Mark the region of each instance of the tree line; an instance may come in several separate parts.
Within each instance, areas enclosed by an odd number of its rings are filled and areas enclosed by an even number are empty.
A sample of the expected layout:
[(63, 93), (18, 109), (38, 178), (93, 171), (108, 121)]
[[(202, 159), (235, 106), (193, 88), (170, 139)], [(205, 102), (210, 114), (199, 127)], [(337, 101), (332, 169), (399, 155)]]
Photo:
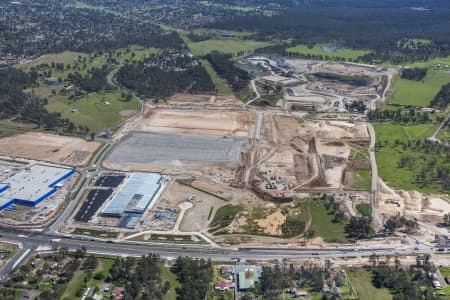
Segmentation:
[(139, 259), (129, 258), (117, 258), (114, 262), (110, 270), (111, 281), (116, 285), (124, 287), (124, 300), (133, 300), (137, 299), (142, 300), (163, 300), (170, 289), (170, 282), (162, 280), (162, 273), (163, 263), (158, 255), (150, 254)]
[(431, 102), (431, 106), (434, 107), (442, 109), (448, 108), (447, 107), (450, 103), (450, 83), (443, 85), (441, 89)]
[(407, 300), (411, 299), (434, 300), (440, 299), (438, 295), (435, 295), (432, 287), (431, 280), (427, 277), (429, 272), (431, 272), (435, 269), (431, 263), (428, 256), (418, 256), (416, 265), (412, 265), (409, 267), (402, 267), (398, 261), (396, 261), (395, 267), (391, 267), (384, 263), (371, 267), (370, 269), (373, 275), (372, 283), (377, 288), (387, 288), (393, 293), (393, 300)]
[(444, 1), (429, 3), (434, 9), (421, 11), (405, 8), (412, 6), (404, 1), (389, 2), (372, 0), (364, 1), (353, 0), (341, 1), (314, 1), (298, 2), (295, 6), (282, 10), (279, 15), (271, 16), (258, 15), (254, 16), (231, 16), (213, 23), (209, 27), (231, 30), (256, 32), (251, 38), (264, 41), (283, 40), (291, 40), (291, 43), (286, 43), (278, 48), (273, 47), (265, 49), (281, 53), (290, 46), (300, 44), (312, 46), (317, 44), (334, 43), (352, 49), (369, 49), (371, 52), (359, 58), (359, 61), (371, 63), (375, 61), (390, 61), (394, 63), (402, 63), (420, 60), (424, 60), (434, 57), (447, 57), (450, 53), (450, 29), (448, 25), (448, 16), (450, 12), (450, 5)]
[(406, 68), (402, 70), (401, 74), (401, 78), (411, 80), (419, 81), (421, 80), (426, 76), (428, 68), (421, 68), (415, 67), (417, 68)]
[(404, 110), (400, 109), (392, 110), (383, 110), (378, 109), (368, 112), (367, 115), (368, 119), (373, 122), (386, 122), (388, 121), (396, 123), (413, 124), (425, 124), (431, 122), (430, 113), (417, 111), (414, 109)]
[(110, 71), (110, 67), (108, 65), (104, 65), (101, 67), (94, 67), (88, 70), (87, 74), (83, 75), (78, 72), (73, 73), (69, 73), (67, 79), (72, 82), (77, 86), (88, 93), (94, 92), (98, 92), (106, 89), (109, 87), (107, 81), (107, 76)]
[(176, 93), (186, 92), (195, 93), (209, 93), (215, 91), (215, 86), (210, 77), (202, 65), (192, 58), (184, 55), (182, 59), (172, 59), (164, 58), (166, 54), (161, 55), (149, 58), (141, 62), (129, 63), (120, 68), (116, 75), (117, 80), (124, 86), (146, 97), (152, 97), (156, 99), (161, 99), (169, 97)]
[(235, 92), (241, 91), (247, 88), (249, 83), (250, 77), (247, 72), (241, 69), (237, 68), (231, 60), (232, 56), (233, 55), (229, 54), (221, 53), (217, 51), (214, 51), (206, 55), (206, 58), (217, 73), (221, 77), (225, 78)]

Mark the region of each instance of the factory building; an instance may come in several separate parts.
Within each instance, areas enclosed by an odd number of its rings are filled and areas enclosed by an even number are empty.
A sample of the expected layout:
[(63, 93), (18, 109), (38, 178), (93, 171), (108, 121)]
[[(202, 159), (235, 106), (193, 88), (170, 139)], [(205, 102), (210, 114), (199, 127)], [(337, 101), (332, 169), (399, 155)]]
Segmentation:
[(34, 207), (44, 200), (56, 193), (60, 184), (75, 173), (74, 169), (36, 164), (26, 168), (0, 182), (0, 210), (6, 209), (14, 205), (21, 205)]

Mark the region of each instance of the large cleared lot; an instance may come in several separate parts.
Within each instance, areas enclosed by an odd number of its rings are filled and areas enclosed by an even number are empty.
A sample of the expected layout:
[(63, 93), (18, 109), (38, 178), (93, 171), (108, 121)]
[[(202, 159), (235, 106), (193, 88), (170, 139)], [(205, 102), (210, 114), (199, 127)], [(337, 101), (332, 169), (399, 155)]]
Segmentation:
[(27, 132), (27, 133), (0, 139), (0, 155), (18, 157), (44, 161), (73, 166), (79, 166), (86, 165), (96, 150), (101, 144), (97, 142), (90, 142), (83, 139), (40, 132)]
[(182, 163), (227, 163), (238, 162), (240, 159), (240, 154), (246, 144), (247, 138), (200, 134), (142, 132), (138, 132), (134, 131), (129, 134), (113, 151), (108, 159), (109, 163), (130, 164), (138, 164), (158, 166), (173, 166)]

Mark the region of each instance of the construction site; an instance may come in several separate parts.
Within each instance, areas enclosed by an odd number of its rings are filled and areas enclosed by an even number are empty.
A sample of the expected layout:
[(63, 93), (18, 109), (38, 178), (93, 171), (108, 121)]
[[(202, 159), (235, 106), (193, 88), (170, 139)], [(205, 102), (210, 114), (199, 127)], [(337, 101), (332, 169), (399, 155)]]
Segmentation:
[[(155, 172), (167, 174), (175, 174), (184, 173), (189, 170), (201, 172), (207, 168), (221, 167), (227, 165), (232, 169), (238, 165), (242, 155), (245, 151), (249, 135), (254, 131), (255, 114), (250, 112), (233, 110), (228, 111), (210, 110), (195, 110), (191, 107), (186, 109), (159, 106), (149, 109), (141, 116), (126, 124), (113, 136), (117, 144), (103, 164), (107, 168), (120, 170), (120, 169)], [(216, 108), (221, 106), (215, 102)], [(185, 107), (188, 102), (184, 102)]]
[[(239, 207), (239, 211), (244, 212), (281, 203), (294, 203), (298, 195), (312, 192), (337, 193), (347, 190), (359, 191), (348, 185), (348, 179), (355, 170), (371, 168), (367, 162), (350, 157), (354, 150), (367, 151), (369, 138), (366, 126), (362, 123), (339, 121), (318, 121), (308, 120), (282, 111), (270, 110), (257, 111), (235, 106), (233, 101), (219, 101), (199, 95), (195, 100), (191, 94), (184, 98), (180, 93), (166, 102), (148, 106), (141, 115), (124, 124), (112, 137), (115, 144), (101, 165), (117, 175), (93, 179), (81, 205), (68, 228), (68, 233), (75, 228), (102, 230), (109, 228), (125, 239), (152, 240), (152, 236), (179, 235), (195, 236), (216, 227), (214, 219), (224, 207)], [(165, 174), (165, 184), (156, 197), (136, 216), (127, 208), (132, 195), (125, 192), (127, 182), (137, 174), (150, 174), (141, 172)], [(262, 219), (257, 223), (273, 236), (280, 236), (279, 227), (287, 218), (274, 211), (267, 217), (273, 221)], [(341, 200), (348, 203), (348, 216), (356, 215), (351, 196)], [(136, 177), (136, 182), (151, 182), (155, 181)], [(369, 196), (364, 196), (367, 203)]]
[[(258, 56), (244, 59), (240, 63), (244, 65), (257, 66), (263, 66), (270, 75), (263, 76), (256, 78), (254, 87), (261, 96), (252, 103), (256, 105), (268, 104), (292, 111), (315, 112), (355, 112), (352, 104), (361, 101), (368, 109), (376, 109), (376, 102), (384, 102), (397, 70), (393, 68), (384, 68), (368, 65), (355, 64), (342, 62), (328, 62), (297, 59), (293, 60), (286, 60), (279, 58), (271, 58)], [(277, 101), (267, 101), (268, 97), (275, 97), (279, 94)]]
[(308, 121), (289, 116), (275, 115), (265, 119), (263, 133), (265, 140), (261, 141), (261, 147), (264, 149), (258, 159), (254, 173), (258, 189), (269, 190), (271, 195), (281, 197), (298, 191), (319, 189), (324, 191), (329, 190), (337, 190), (345, 188), (344, 183), (345, 174), (351, 169), (348, 159), (353, 148), (363, 148), (368, 146), (369, 138), (366, 127), (362, 124), (337, 121)]

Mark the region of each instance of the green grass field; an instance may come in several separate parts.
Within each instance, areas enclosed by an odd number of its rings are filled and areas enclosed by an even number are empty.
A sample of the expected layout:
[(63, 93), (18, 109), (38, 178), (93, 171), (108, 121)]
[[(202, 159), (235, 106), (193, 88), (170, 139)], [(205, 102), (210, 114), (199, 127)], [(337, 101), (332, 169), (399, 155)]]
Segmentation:
[(360, 189), (358, 190), (370, 191), (371, 187), (371, 171), (369, 170), (357, 170), (354, 177), (353, 188)]
[(102, 11), (108, 13), (110, 13), (116, 15), (120, 15), (118, 12), (111, 10), (103, 6), (92, 5), (82, 2), (76, 1), (75, 3), (67, 5), (74, 8), (83, 9), (88, 9)]
[[(371, 53), (367, 50), (355, 50), (347, 48), (338, 49), (336, 52), (327, 52), (322, 49), (321, 45), (315, 45), (314, 47), (310, 48), (305, 45), (297, 45), (297, 46), (286, 49), (286, 51), (305, 55), (317, 55), (328, 56), (331, 58), (340, 57), (346, 59), (356, 59), (359, 57)], [(326, 46), (328, 45), (323, 45)]]
[(432, 66), (437, 64), (446, 65), (450, 65), (450, 57), (447, 58), (438, 58), (424, 62), (418, 62), (407, 66), (412, 67), (424, 67), (428, 68), (428, 72), (425, 78), (421, 81), (408, 80), (399, 78), (395, 83), (391, 97), (387, 102), (390, 102), (403, 105), (424, 106), (428, 106), (430, 102), (440, 90), (443, 85), (450, 82), (450, 74), (445, 73), (449, 71), (443, 68), (434, 70)]
[[(432, 157), (430, 153), (422, 153), (407, 148), (405, 151), (401, 145), (397, 146), (395, 144), (396, 140), (407, 143), (408, 140), (422, 140), (431, 135), (436, 128), (438, 124), (425, 124), (406, 126), (388, 123), (383, 123), (379, 124), (375, 124), (376, 138), (383, 145), (381, 149), (377, 148), (376, 157), (380, 177), (389, 185), (393, 187), (408, 190), (417, 190), (423, 192), (443, 192), (439, 187), (428, 185), (424, 187), (420, 187), (417, 183), (414, 175), (416, 170), (420, 169), (422, 164), (428, 159)], [(402, 156), (408, 156), (414, 158), (418, 164), (414, 170), (406, 168), (398, 168), (398, 163)], [(444, 157), (433, 154), (436, 159), (438, 159), (438, 164), (448, 164)], [(388, 145), (384, 146), (386, 140)]]
[(325, 208), (319, 200), (308, 199), (302, 206), (302, 212), (308, 213), (311, 219), (311, 229), (315, 230), (315, 235), (323, 238), (327, 242), (338, 242), (342, 243), (349, 242), (345, 235), (344, 229), (347, 222), (333, 223), (332, 221), (335, 216), (325, 209)]
[[(87, 280), (86, 285), (88, 287), (98, 286), (104, 282), (104, 280), (97, 280), (93, 278), (88, 279), (86, 271), (79, 270), (75, 272), (73, 277), (69, 283), (61, 299), (79, 299), (79, 297), (76, 297), (76, 294), (83, 284), (84, 281)], [(98, 258), (98, 265), (96, 269), (92, 274), (98, 273), (102, 273), (105, 278), (109, 275), (109, 271), (114, 262), (114, 259), (106, 258)]]
[(0, 138), (16, 135), (22, 133), (26, 131), (19, 128), (17, 128), (6, 126), (4, 126), (0, 124)]
[[(120, 101), (121, 97), (119, 92), (108, 92), (106, 93), (93, 93), (75, 101), (71, 101), (67, 99), (63, 101), (52, 101), (45, 107), (51, 112), (60, 112), (63, 118), (67, 118), (77, 125), (85, 125), (89, 127), (91, 131), (96, 132), (108, 128), (135, 113), (140, 109), (140, 104), (136, 99), (129, 102)], [(120, 114), (127, 111), (131, 112), (126, 116)], [(104, 102), (109, 102), (109, 105), (105, 105)], [(76, 112), (72, 112), (73, 109), (79, 110)]]
[[(244, 12), (250, 12), (255, 10), (259, 8), (258, 7), (234, 5), (221, 4), (215, 3), (208, 1), (199, 1), (199, 4), (206, 6), (213, 6), (218, 7), (229, 10), (232, 10)], [(271, 16), (273, 15), (273, 11), (269, 10), (264, 10), (263, 9), (262, 14), (266, 16)]]
[[(200, 28), (196, 29), (193, 29), (191, 32), (198, 35), (205, 35), (215, 37), (221, 39), (230, 39), (240, 37), (240, 38), (252, 35), (252, 32), (246, 31), (239, 31), (225, 30), (206, 28)], [(228, 36), (224, 35), (224, 33), (231, 34)]]
[(356, 207), (357, 211), (362, 215), (368, 217), (372, 216), (371, 215), (371, 205), (367, 203), (363, 203), (365, 204), (357, 204)]
[(443, 142), (445, 142), (450, 143), (450, 126), (448, 125), (447, 125), (439, 131), (439, 133), (437, 137), (439, 139)]
[[(448, 267), (440, 266), (439, 269), (441, 273), (444, 278), (450, 276), (450, 267)], [(445, 293), (448, 296), (446, 297), (450, 296), (450, 285), (447, 286), (447, 287), (441, 290), (441, 292)]]
[[(45, 107), (51, 112), (60, 112), (64, 118), (67, 118), (77, 125), (85, 125), (89, 127), (91, 131), (96, 132), (112, 126), (132, 115), (141, 108), (136, 100), (125, 102), (120, 101), (120, 94), (116, 92), (92, 93), (76, 101), (71, 101), (67, 96), (59, 95), (59, 91), (69, 84), (65, 83), (57, 86), (48, 85), (43, 82), (39, 82), (37, 86), (33, 87), (33, 91), (37, 96), (49, 99), (49, 104)], [(39, 70), (39, 72), (43, 72), (52, 71), (52, 77), (59, 78), (65, 80), (70, 72), (74, 72), (73, 68), (76, 63), (80, 66), (79, 72), (85, 75), (88, 69), (95, 67), (100, 67), (107, 63), (108, 53), (106, 52), (96, 55), (91, 55), (80, 53), (67, 51), (62, 53), (45, 55), (37, 59), (24, 64), (15, 66), (28, 72), (32, 68), (43, 64), (60, 63), (64, 63), (66, 66), (70, 64), (72, 68), (61, 71), (50, 67)], [(124, 48), (116, 49), (111, 56), (117, 60), (118, 65), (122, 65), (129, 61), (141, 61), (146, 57), (158, 53), (159, 49), (155, 48), (146, 48), (135, 45), (132, 45), (128, 48)], [(121, 111), (128, 111), (130, 110), (134, 111), (129, 114), (120, 114)], [(81, 68), (84, 64), (83, 59), (86, 59), (86, 69)], [(103, 105), (105, 101), (110, 103), (110, 105)], [(72, 112), (73, 108), (79, 112)], [(226, 88), (218, 86), (223, 90)], [(9, 134), (5, 131), (4, 135)]]
[(177, 280), (176, 275), (171, 272), (169, 268), (163, 267), (162, 268), (161, 278), (163, 282), (168, 281), (170, 284), (170, 288), (168, 292), (164, 297), (165, 300), (176, 300), (176, 290), (180, 285), (178, 281)]
[[(33, 67), (37, 67), (37, 66), (46, 64), (51, 65), (52, 62), (57, 63), (62, 63), (65, 65), (74, 65), (79, 58), (83, 59), (84, 58), (88, 58), (88, 54), (77, 52), (66, 51), (61, 53), (51, 54), (47, 54), (26, 63), (22, 64), (15, 65), (15, 67), (24, 71), (30, 71)], [(67, 70), (63, 71), (52, 70), (52, 77), (65, 79), (70, 71)], [(51, 69), (45, 69), (46, 71)]]
[(229, 95), (229, 94), (233, 94), (233, 92), (230, 87), (226, 84), (225, 80), (218, 75), (207, 60), (201, 60), (202, 65), (208, 73), (212, 80), (215, 85), (218, 94)]
[(371, 281), (372, 280), (370, 272), (364, 269), (360, 268), (353, 268), (345, 270), (350, 280), (353, 287), (356, 291), (360, 300), (391, 300), (392, 296), (387, 289), (379, 289), (374, 287)]
[(232, 222), (235, 217), (242, 209), (242, 207), (238, 205), (232, 205), (228, 204), (228, 205), (223, 206), (218, 209), (210, 225), (215, 230), (226, 227), (227, 226)]
[(253, 53), (256, 49), (268, 46), (274, 44), (269, 42), (261, 42), (252, 40), (238, 39), (234, 38), (214, 39), (207, 40), (199, 42), (193, 42), (189, 40), (185, 35), (184, 39), (188, 46), (191, 50), (194, 55), (199, 56), (205, 55), (215, 50), (225, 53), (228, 53), (236, 55), (240, 52), (242, 52), (246, 55)]

